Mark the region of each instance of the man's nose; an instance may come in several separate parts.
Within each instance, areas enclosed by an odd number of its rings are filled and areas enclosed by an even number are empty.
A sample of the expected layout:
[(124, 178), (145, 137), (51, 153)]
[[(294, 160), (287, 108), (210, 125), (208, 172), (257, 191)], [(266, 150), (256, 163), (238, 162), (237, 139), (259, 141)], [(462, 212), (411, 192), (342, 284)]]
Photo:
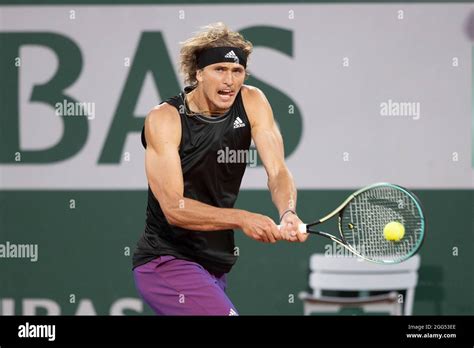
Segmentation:
[(228, 71), (224, 74), (224, 83), (230, 86), (231, 85), (233, 84), (233, 77), (232, 72)]

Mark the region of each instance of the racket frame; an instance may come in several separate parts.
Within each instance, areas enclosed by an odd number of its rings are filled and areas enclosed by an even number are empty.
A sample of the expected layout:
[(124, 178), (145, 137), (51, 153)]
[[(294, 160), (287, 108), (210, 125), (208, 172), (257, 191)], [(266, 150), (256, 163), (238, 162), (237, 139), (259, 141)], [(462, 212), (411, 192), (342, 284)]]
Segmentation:
[[(354, 254), (363, 259), (372, 262), (380, 264), (391, 264), (400, 263), (415, 255), (423, 243), (425, 235), (426, 222), (421, 203), (417, 197), (411, 192), (401, 186), (382, 182), (380, 183), (376, 183), (360, 189), (352, 194), (334, 210), (324, 217), (316, 221), (301, 226), (301, 232), (305, 229), (307, 233), (319, 235), (328, 238), (342, 246)], [(342, 213), (344, 209), (355, 197), (368, 190), (375, 188), (380, 186), (390, 186), (402, 191), (413, 199), (421, 216), (421, 223), (422, 237), (417, 246), (407, 255), (402, 259), (397, 261), (385, 260), (376, 260), (363, 256), (350, 246), (345, 239), (342, 230)], [(338, 228), (341, 239), (340, 239), (333, 235), (325, 232), (312, 229), (311, 228), (328, 220), (335, 216), (337, 214), (339, 214), (338, 219)]]

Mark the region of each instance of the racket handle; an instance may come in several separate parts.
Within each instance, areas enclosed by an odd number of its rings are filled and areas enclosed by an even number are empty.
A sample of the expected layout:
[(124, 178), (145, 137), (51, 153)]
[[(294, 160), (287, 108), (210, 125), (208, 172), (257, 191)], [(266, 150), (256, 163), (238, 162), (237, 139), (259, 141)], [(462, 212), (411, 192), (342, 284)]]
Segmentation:
[[(307, 233), (307, 229), (306, 231), (307, 224), (299, 224), (298, 228), (300, 233)], [(280, 230), (281, 229), (281, 225), (277, 225), (277, 228)]]

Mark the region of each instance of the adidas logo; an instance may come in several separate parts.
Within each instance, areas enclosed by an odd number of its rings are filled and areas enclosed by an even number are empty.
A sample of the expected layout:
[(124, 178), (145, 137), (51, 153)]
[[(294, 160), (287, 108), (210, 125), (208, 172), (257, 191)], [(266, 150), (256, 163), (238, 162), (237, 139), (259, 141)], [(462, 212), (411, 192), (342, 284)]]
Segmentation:
[(229, 312), (229, 316), (238, 316), (237, 312), (234, 311), (232, 307)]
[(245, 127), (245, 123), (239, 118), (241, 117), (237, 117), (234, 122), (234, 126), (233, 127), (234, 129), (242, 127)]
[(234, 64), (235, 63), (239, 64), (239, 59), (236, 55), (233, 50), (229, 51), (225, 56), (225, 58), (229, 58), (234, 60)]

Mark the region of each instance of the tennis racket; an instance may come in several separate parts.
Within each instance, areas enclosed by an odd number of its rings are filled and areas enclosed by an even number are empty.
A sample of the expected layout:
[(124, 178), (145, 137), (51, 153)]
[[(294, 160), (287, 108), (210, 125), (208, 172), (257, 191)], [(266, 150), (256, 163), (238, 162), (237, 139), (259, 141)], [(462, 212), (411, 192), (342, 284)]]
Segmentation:
[[(420, 248), (424, 238), (425, 230), (425, 221), (420, 202), (413, 193), (402, 187), (387, 183), (377, 183), (361, 189), (352, 194), (337, 208), (332, 212), (319, 220), (306, 224), (300, 224), (299, 231), (303, 233), (310, 233), (326, 237), (339, 244), (361, 258), (372, 262), (386, 264), (399, 263), (413, 256)], [(325, 232), (316, 230), (316, 226), (328, 220), (338, 214), (340, 238)]]

